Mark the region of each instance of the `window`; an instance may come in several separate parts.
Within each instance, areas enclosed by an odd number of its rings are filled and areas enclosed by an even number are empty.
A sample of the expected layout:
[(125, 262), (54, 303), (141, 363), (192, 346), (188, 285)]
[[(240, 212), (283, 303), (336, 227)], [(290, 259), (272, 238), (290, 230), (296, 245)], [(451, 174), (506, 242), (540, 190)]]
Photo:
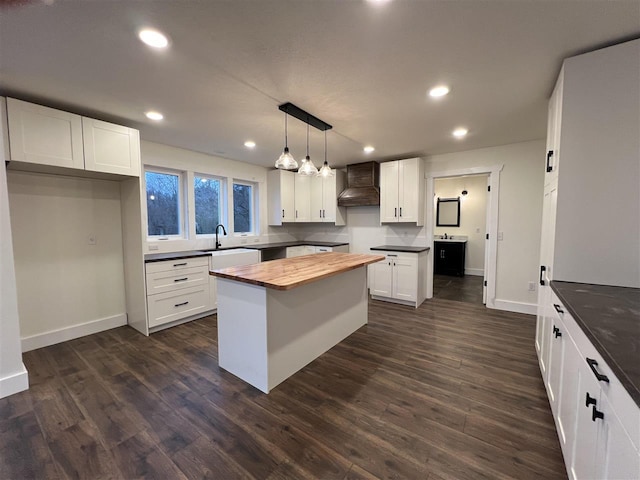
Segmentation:
[(236, 233), (245, 234), (254, 232), (254, 198), (253, 185), (236, 181), (233, 184), (233, 201), (234, 231)]
[(195, 229), (196, 235), (206, 235), (215, 234), (215, 229), (218, 224), (223, 222), (224, 203), (223, 200), (223, 185), (220, 179), (204, 176), (194, 175), (194, 182), (195, 220)]
[(165, 237), (170, 236), (178, 236), (182, 234), (181, 227), (182, 223), (181, 218), (181, 174), (157, 171), (145, 170), (145, 178), (147, 201), (147, 213), (148, 235)]

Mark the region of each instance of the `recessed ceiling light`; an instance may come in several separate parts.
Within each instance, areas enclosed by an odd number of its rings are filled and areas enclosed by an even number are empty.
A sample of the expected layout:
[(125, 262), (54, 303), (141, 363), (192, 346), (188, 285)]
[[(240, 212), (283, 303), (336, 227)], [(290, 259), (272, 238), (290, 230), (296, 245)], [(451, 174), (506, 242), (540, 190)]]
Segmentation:
[(169, 42), (166, 36), (160, 32), (156, 30), (150, 29), (143, 29), (138, 34), (141, 41), (146, 44), (154, 48), (162, 49), (167, 47)]
[(255, 148), (256, 144), (254, 141), (249, 140), (245, 142), (244, 141), (244, 146), (251, 149)]
[(447, 86), (441, 85), (433, 88), (429, 91), (429, 95), (432, 97), (436, 98), (445, 96), (449, 93), (449, 89)]
[(363, 149), (366, 154), (372, 153), (376, 149), (372, 146), (365, 146)]
[(462, 138), (466, 136), (468, 132), (469, 131), (465, 128), (457, 128), (451, 133), (457, 138)]
[(155, 121), (159, 121), (163, 119), (165, 117), (160, 112), (154, 111), (149, 111), (145, 113), (146, 117), (150, 119)]

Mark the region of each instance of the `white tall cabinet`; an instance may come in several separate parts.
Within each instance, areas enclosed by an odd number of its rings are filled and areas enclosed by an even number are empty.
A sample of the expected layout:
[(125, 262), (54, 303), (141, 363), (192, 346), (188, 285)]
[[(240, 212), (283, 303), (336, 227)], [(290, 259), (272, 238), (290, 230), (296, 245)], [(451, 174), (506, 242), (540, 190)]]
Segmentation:
[(424, 226), (424, 165), (422, 159), (417, 158), (380, 163), (380, 223), (414, 223), (418, 226)]
[(631, 400), (619, 402), (621, 385), (613, 388), (614, 380), (605, 384), (597, 380), (585, 360), (598, 354), (551, 290), (551, 279), (591, 284), (640, 287), (640, 217), (637, 212), (640, 201), (640, 116), (640, 40), (634, 40), (565, 60), (549, 103), (548, 126), (541, 239), (537, 324), (535, 344), (542, 374), (557, 428), (569, 476), (573, 479), (587, 478), (608, 479), (640, 478), (640, 410)]

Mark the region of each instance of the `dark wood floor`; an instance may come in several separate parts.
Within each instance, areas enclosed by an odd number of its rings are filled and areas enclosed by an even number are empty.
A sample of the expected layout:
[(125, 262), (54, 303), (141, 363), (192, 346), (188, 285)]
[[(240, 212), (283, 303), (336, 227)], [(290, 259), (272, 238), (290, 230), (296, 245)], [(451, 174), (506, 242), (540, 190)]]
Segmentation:
[(434, 298), (446, 300), (451, 300), (479, 305), (483, 304), (483, 277), (467, 275), (460, 277), (445, 275), (434, 275), (433, 280), (433, 294)]
[(217, 367), (216, 320), (214, 316), (157, 333), (147, 339), (127, 326), (24, 354), (31, 382), (31, 390), (0, 400), (0, 479), (110, 478), (315, 479), (352, 479), (397, 478), (439, 480), (445, 479), (566, 478), (560, 449), (534, 351), (534, 317), (490, 310), (472, 304), (433, 299), (417, 309), (380, 302), (370, 303), (370, 323), (266, 395)]

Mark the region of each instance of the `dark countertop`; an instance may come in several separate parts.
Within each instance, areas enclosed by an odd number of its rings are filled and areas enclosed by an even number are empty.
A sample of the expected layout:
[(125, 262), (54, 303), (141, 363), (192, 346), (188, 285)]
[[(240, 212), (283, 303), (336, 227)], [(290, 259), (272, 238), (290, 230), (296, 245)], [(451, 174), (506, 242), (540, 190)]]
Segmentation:
[(181, 252), (170, 252), (151, 254), (144, 254), (145, 263), (169, 260), (173, 260), (206, 256), (210, 256), (210, 253), (205, 251), (185, 251)]
[(371, 247), (370, 250), (381, 251), (394, 251), (410, 253), (419, 253), (430, 250), (430, 247), (426, 246), (417, 247), (411, 246), (389, 245), (383, 245), (381, 246)]
[(597, 285), (557, 281), (552, 281), (551, 286), (554, 291), (600, 354), (640, 408), (640, 289), (623, 287)]
[(289, 242), (282, 242), (259, 244), (251, 244), (243, 245), (235, 248), (247, 248), (261, 250), (273, 248), (283, 248), (288, 247), (310, 245), (315, 246), (334, 247), (348, 245), (350, 244), (347, 242), (329, 242), (307, 241), (291, 241)]

